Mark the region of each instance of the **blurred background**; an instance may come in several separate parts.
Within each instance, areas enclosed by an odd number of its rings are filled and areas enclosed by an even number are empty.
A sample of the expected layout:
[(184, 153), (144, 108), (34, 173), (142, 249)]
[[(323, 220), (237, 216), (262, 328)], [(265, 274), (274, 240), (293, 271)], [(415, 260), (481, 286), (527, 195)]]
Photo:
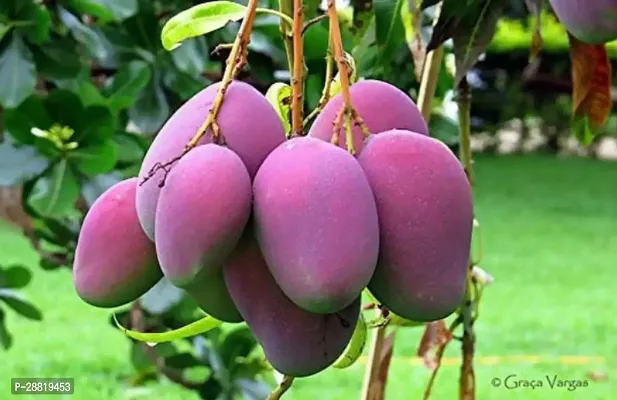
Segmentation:
[[(218, 44), (233, 42), (239, 23), (187, 42), (170, 53), (160, 45), (160, 29), (168, 18), (198, 2), (183, 0), (59, 0), (55, 1), (1, 0), (0, 5), (0, 187), (0, 399), (10, 397), (10, 377), (73, 377), (76, 389), (72, 399), (264, 399), (276, 382), (246, 326), (233, 325), (191, 338), (153, 347), (131, 341), (114, 326), (110, 311), (89, 307), (75, 295), (71, 279), (72, 258), (81, 219), (94, 200), (108, 187), (122, 179), (136, 175), (147, 145), (174, 110), (198, 91), (221, 78), (228, 49), (210, 54)], [(476, 213), (481, 225), (484, 253), (481, 265), (496, 279), (484, 294), (477, 330), (476, 374), (478, 399), (613, 399), (617, 390), (617, 321), (613, 286), (617, 276), (617, 115), (613, 111), (591, 146), (583, 147), (571, 134), (571, 70), (567, 35), (549, 11), (541, 13), (543, 49), (533, 62), (528, 62), (535, 21), (521, 0), (512, 0), (486, 53), (467, 76), (472, 88), (472, 117), (476, 178)], [(417, 98), (418, 82), (410, 49), (414, 46), (411, 17), (405, 6), (390, 21), (391, 35), (379, 35), (385, 20), (377, 18), (360, 41), (355, 39), (351, 4), (340, 2), (345, 48), (354, 56), (359, 77), (386, 80)], [(121, 323), (136, 330), (155, 331), (181, 326), (200, 317), (196, 305), (163, 280), (137, 303), (116, 313)], [(277, 16), (259, 15), (249, 46), (249, 65), (239, 76), (264, 93), (272, 83), (290, 79)], [(397, 335), (386, 392), (388, 399), (413, 399), (421, 397), (430, 372), (416, 355), (422, 328), (404, 328)], [(359, 397), (366, 357), (347, 370), (327, 370), (318, 376), (297, 380), (286, 398), (293, 400), (345, 400)], [(442, 63), (430, 126), (431, 134), (457, 150), (458, 125), (449, 53)], [(306, 110), (316, 107), (324, 82), (328, 21), (314, 23), (305, 33), (306, 81)], [(457, 397), (460, 350), (455, 342), (448, 349), (433, 394), (437, 400)], [(548, 376), (587, 383), (572, 391), (564, 387), (508, 390), (491, 386), (491, 379), (512, 375), (529, 380), (544, 380)], [(617, 42), (606, 45), (614, 71)], [(307, 2), (307, 18), (319, 15), (315, 2)], [(278, 8), (278, 0), (260, 1), (260, 7)], [(430, 26), (430, 11), (423, 22)]]

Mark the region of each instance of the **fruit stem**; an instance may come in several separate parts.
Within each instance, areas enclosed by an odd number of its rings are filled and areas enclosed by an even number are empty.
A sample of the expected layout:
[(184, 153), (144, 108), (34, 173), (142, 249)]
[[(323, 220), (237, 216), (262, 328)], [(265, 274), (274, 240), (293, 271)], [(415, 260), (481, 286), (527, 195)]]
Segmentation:
[(303, 94), (302, 96), (304, 66), (303, 59), (303, 39), (302, 35), (303, 23), (303, 9), (302, 0), (294, 0), (294, 6), (293, 31), (292, 35), (293, 41), (293, 71), (291, 80), (292, 86), (292, 136), (301, 136), (303, 133)]
[[(428, 53), (426, 56), (424, 65), (422, 69), (422, 77), (418, 97), (418, 104), (427, 125), (428, 125), (430, 121), (433, 101), (444, 52), (443, 44)], [(436, 8), (433, 27), (437, 22), (441, 12), (443, 2), (439, 2)], [(418, 9), (416, 13), (420, 12)]]
[[(378, 385), (376, 385), (377, 378), (379, 374), (379, 369), (382, 350), (386, 331), (386, 325), (382, 325), (375, 329), (371, 339), (367, 361), (366, 372), (364, 378), (363, 387), (361, 395), (361, 400), (373, 400), (373, 393), (378, 389)], [(382, 314), (380, 309), (376, 309), (376, 316), (380, 317)]]
[(350, 95), (350, 85), (349, 81), (350, 73), (347, 62), (344, 56), (342, 42), (338, 17), (334, 0), (328, 0), (327, 12), (329, 20), (329, 35), (333, 51), (334, 59), (336, 61), (341, 83), (341, 92), (343, 99), (343, 104), (341, 108), (343, 116), (334, 121), (332, 142), (337, 144), (341, 126), (342, 118), (348, 118), (353, 119), (355, 125), (359, 127), (364, 137), (368, 137), (370, 133), (365, 123), (353, 107)]
[(321, 112), (326, 104), (330, 98), (330, 89), (333, 79), (333, 75), (334, 61), (332, 55), (331, 42), (330, 38), (327, 52), (326, 57), (326, 66), (325, 81), (323, 91), (317, 106), (305, 119), (303, 125), (305, 126), (317, 115)]
[(459, 84), (457, 96), (458, 110), (458, 114), (460, 130), (459, 136), (460, 140), (459, 147), (459, 157), (472, 188), (474, 184), (473, 164), (471, 146), (470, 108), (471, 94), (467, 79), (464, 76)]
[(294, 377), (285, 375), (280, 383), (269, 395), (266, 400), (277, 400), (281, 399), (284, 394), (290, 389), (293, 382), (295, 378)]
[[(475, 351), (474, 312), (474, 306), (473, 291), (475, 287), (472, 276), (473, 264), (470, 260), (467, 278), (468, 283), (463, 302), (459, 315), (462, 320), (463, 328), (463, 334), (461, 347), (463, 360), (460, 371), (459, 390), (459, 400), (471, 400), (475, 399), (475, 376), (473, 364), (473, 359)], [(457, 100), (458, 106), (458, 114), (460, 130), (459, 137), (459, 157), (470, 184), (473, 188), (474, 181), (473, 174), (473, 164), (471, 146), (470, 105), (471, 95), (467, 79), (464, 76), (458, 86)]]
[[(280, 31), (283, 41), (287, 57), (288, 63), (288, 67), (291, 75), (293, 70), (294, 62), (293, 48), (292, 35), (291, 31), (292, 27), (288, 25), (285, 21), (281, 19), (280, 24)], [(292, 17), (293, 13), (293, 0), (279, 0), (279, 11), (283, 14)]]
[(172, 164), (179, 160), (193, 148), (195, 147), (201, 138), (205, 135), (208, 128), (212, 129), (212, 141), (216, 143), (221, 139), (220, 128), (215, 120), (222, 105), (226, 90), (238, 73), (247, 62), (246, 54), (256, 13), (257, 5), (258, 0), (249, 0), (247, 5), (245, 14), (238, 32), (226, 61), (226, 65), (220, 86), (214, 99), (212, 107), (209, 111), (206, 119), (193, 137), (187, 144), (181, 154), (164, 163), (159, 162), (154, 165), (145, 178), (141, 181), (140, 185), (144, 183), (153, 176), (161, 169), (165, 172), (164, 176), (158, 185), (162, 187)]

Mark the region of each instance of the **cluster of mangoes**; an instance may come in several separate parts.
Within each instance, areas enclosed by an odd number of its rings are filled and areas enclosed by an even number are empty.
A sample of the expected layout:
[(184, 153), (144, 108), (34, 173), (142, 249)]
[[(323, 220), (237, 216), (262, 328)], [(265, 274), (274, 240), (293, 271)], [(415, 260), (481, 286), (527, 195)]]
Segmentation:
[(591, 44), (603, 44), (612, 41), (617, 40), (617, 0), (550, 0), (550, 4), (558, 19), (564, 26), (575, 38), (584, 43)]
[(364, 80), (350, 86), (351, 102), (370, 132), (366, 139), (358, 125), (351, 128), (355, 154), (347, 152), (345, 129), (341, 126), (339, 146), (331, 143), (333, 125), (343, 101), (341, 94), (332, 97), (317, 117), (307, 135), (287, 140), (280, 117), (265, 96), (246, 83), (234, 80), (227, 89), (216, 122), (221, 141), (214, 142), (211, 128), (195, 147), (168, 168), (156, 168), (179, 155), (207, 117), (221, 83), (209, 86), (182, 105), (161, 129), (144, 158), (139, 176), (116, 184), (99, 197), (85, 217), (78, 242), (74, 266), (74, 284), (81, 299), (97, 307), (116, 307), (133, 301), (150, 289), (162, 276), (191, 295), (205, 312), (224, 322), (246, 322), (276, 371), (292, 376), (309, 376), (329, 367), (343, 353), (360, 318), (362, 293), (367, 288), (377, 301), (400, 317), (419, 322), (439, 320), (455, 311), (464, 297), (473, 223), (472, 193), (464, 171), (455, 155), (443, 143), (428, 136), (428, 127), (414, 102), (402, 90), (382, 81)]

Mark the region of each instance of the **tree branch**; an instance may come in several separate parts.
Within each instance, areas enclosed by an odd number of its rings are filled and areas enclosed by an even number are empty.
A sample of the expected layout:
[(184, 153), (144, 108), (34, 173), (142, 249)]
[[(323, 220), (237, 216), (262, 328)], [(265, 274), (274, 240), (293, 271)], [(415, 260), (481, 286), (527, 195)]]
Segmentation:
[(294, 0), (294, 18), (292, 38), (293, 38), (293, 72), (291, 81), (292, 85), (292, 136), (301, 136), (303, 133), (303, 76), (304, 69), (303, 44), (302, 30), (303, 24), (303, 11), (302, 0)]

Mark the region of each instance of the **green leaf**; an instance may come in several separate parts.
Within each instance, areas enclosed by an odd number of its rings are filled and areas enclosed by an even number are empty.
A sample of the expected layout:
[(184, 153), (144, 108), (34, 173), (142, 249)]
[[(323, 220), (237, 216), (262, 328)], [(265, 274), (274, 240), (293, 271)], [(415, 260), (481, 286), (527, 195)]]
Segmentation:
[(98, 18), (103, 22), (108, 22), (112, 20), (121, 21), (130, 17), (136, 14), (138, 10), (138, 4), (137, 0), (71, 0), (66, 4), (80, 13), (89, 14)]
[(125, 30), (131, 37), (131, 41), (137, 46), (137, 51), (142, 52), (139, 57), (150, 62), (154, 62), (155, 53), (159, 52), (161, 48), (160, 42), (157, 39), (161, 30), (158, 17), (152, 7), (152, 2), (148, 1), (142, 0), (139, 13), (130, 18), (126, 19), (123, 23)]
[(243, 5), (229, 1), (213, 1), (206, 3), (200, 4), (190, 8), (177, 14), (166, 22), (161, 32), (161, 41), (165, 49), (169, 51), (179, 46), (181, 42), (187, 39), (209, 33), (217, 30), (225, 26), (228, 22), (241, 20), (244, 16), (246, 8)]
[(8, 331), (6, 327), (5, 315), (4, 311), (0, 308), (0, 343), (5, 350), (9, 350), (12, 345), (12, 337), (10, 333)]
[(46, 42), (49, 38), (50, 29), (52, 24), (52, 19), (49, 10), (43, 5), (38, 5), (31, 3), (28, 20), (33, 24), (21, 27), (20, 31), (23, 32), (28, 40), (34, 43), (39, 44)]
[(0, 186), (11, 186), (21, 183), (42, 173), (48, 167), (49, 162), (46, 158), (42, 157), (33, 146), (16, 146), (11, 137), (7, 135), (2, 143), (0, 143)]
[(9, 32), (12, 27), (12, 25), (0, 22), (0, 41), (2, 40), (5, 35)]
[(266, 93), (266, 98), (275, 110), (284, 127), (286, 134), (291, 134), (291, 129), (290, 118), (292, 91), (291, 86), (285, 83), (277, 82), (270, 86)]
[(66, 216), (71, 214), (73, 210), (73, 206), (79, 194), (79, 185), (75, 176), (71, 169), (67, 160), (63, 159), (46, 172), (43, 176), (36, 181), (28, 200), (29, 205), (37, 212), (44, 216), (57, 217), (55, 218)]
[(177, 353), (165, 358), (164, 361), (165, 366), (177, 369), (183, 369), (191, 367), (200, 366), (201, 362), (190, 352), (184, 352), (182, 353)]
[(210, 83), (209, 79), (199, 76), (195, 77), (187, 73), (178, 70), (174, 67), (163, 70), (163, 83), (168, 89), (174, 92), (183, 100), (187, 100), (192, 97)]
[(28, 302), (18, 293), (13, 290), (7, 289), (0, 289), (0, 300), (4, 301), (5, 303), (17, 313), (24, 317), (32, 320), (41, 321), (43, 318), (41, 311), (37, 308)]
[(45, 101), (45, 106), (55, 123), (63, 126), (67, 126), (75, 131), (75, 135), (71, 138), (72, 141), (77, 139), (77, 135), (81, 134), (79, 121), (83, 119), (84, 109), (83, 105), (77, 95), (69, 90), (56, 88), (50, 91)]
[(108, 106), (108, 100), (101, 94), (96, 86), (94, 86), (90, 80), (81, 79), (73, 81), (74, 83), (73, 89), (78, 95), (82, 103), (85, 107), (96, 106)]
[(111, 79), (109, 87), (105, 92), (109, 98), (109, 104), (111, 108), (117, 111), (131, 107), (135, 102), (139, 93), (147, 86), (151, 79), (152, 74), (148, 64), (142, 61), (136, 60), (123, 65)]
[(0, 106), (7, 108), (15, 108), (33, 92), (36, 82), (36, 72), (32, 53), (17, 34), (13, 33), (6, 47), (0, 53), (0, 81), (3, 82), (0, 92)]
[(121, 21), (130, 17), (136, 14), (139, 9), (137, 0), (96, 0), (106, 6), (112, 12), (114, 16), (117, 21)]
[(271, 388), (263, 382), (259, 380), (249, 379), (245, 378), (241, 378), (236, 380), (236, 385), (239, 389), (242, 395), (244, 400), (257, 400), (267, 398), (270, 392), (271, 392)]
[(131, 348), (130, 360), (135, 370), (140, 372), (140, 375), (150, 372), (156, 372), (156, 366), (153, 361), (149, 356), (148, 358), (147, 350), (142, 343), (137, 342), (133, 342)]
[(453, 50), (455, 57), (456, 70), (455, 79), (456, 86), (459, 82), (476, 63), (481, 54), (485, 52), (495, 33), (499, 19), (503, 14), (508, 3), (506, 0), (482, 0), (478, 12), (474, 12), (475, 9), (469, 8), (465, 20), (457, 28), (453, 36)]
[(79, 120), (78, 127), (79, 131), (75, 134), (74, 139), (81, 144), (102, 143), (111, 138), (115, 131), (116, 125), (116, 121), (110, 109), (104, 106), (98, 105), (87, 107), (84, 111)]
[(114, 140), (118, 147), (118, 162), (131, 163), (142, 161), (145, 151), (141, 144), (139, 136), (129, 133), (119, 132), (114, 135)]
[(91, 207), (95, 200), (109, 188), (123, 179), (123, 177), (116, 171), (106, 174), (99, 174), (93, 177), (84, 183), (83, 183), (81, 192), (88, 206)]
[(69, 158), (79, 171), (87, 175), (91, 175), (102, 174), (111, 171), (114, 167), (116, 163), (118, 155), (118, 150), (116, 145), (112, 140), (108, 140), (102, 143), (90, 145), (85, 147), (81, 147), (69, 152)]
[(150, 343), (158, 343), (171, 341), (196, 335), (207, 332), (220, 326), (224, 323), (211, 316), (207, 316), (197, 321), (177, 329), (159, 333), (146, 333), (129, 330), (123, 327), (117, 320), (114, 313), (114, 320), (118, 328), (129, 337), (139, 341)]
[(592, 143), (595, 137), (595, 133), (590, 123), (589, 117), (585, 115), (581, 116), (573, 116), (571, 122), (571, 131), (575, 138), (576, 137), (583, 146), (587, 146)]
[(232, 330), (231, 330), (226, 333), (222, 342), (218, 348), (218, 352), (224, 365), (228, 367), (232, 367), (236, 363), (236, 359), (240, 357), (247, 357), (257, 345), (257, 343), (250, 330), (247, 326), (240, 326)]
[(12, 289), (18, 289), (23, 288), (28, 285), (32, 278), (32, 274), (30, 270), (24, 266), (14, 265), (0, 270), (0, 287)]
[(196, 37), (187, 40), (179, 47), (170, 53), (173, 62), (177, 68), (181, 71), (196, 77), (201, 75), (205, 68), (208, 62), (208, 57), (209, 51), (207, 46), (203, 37)]
[(351, 2), (353, 9), (353, 17), (351, 29), (354, 36), (354, 48), (360, 42), (366, 33), (374, 17), (374, 13), (373, 0), (356, 0)]
[(32, 224), (36, 234), (53, 244), (64, 247), (70, 247), (70, 243), (75, 243), (77, 238), (77, 233), (67, 226), (60, 222), (49, 218), (34, 218)]
[(161, 314), (170, 310), (181, 302), (184, 296), (184, 291), (173, 285), (170, 281), (165, 278), (162, 278), (149, 290), (143, 295), (140, 301), (145, 310), (152, 314)]
[(36, 46), (32, 48), (36, 68), (38, 73), (49, 79), (64, 79), (73, 78), (79, 73), (82, 66), (79, 56), (75, 50), (74, 43), (69, 37), (56, 37), (46, 42), (44, 46)]
[(16, 141), (25, 144), (33, 144), (35, 141), (35, 136), (31, 134), (31, 129), (36, 127), (45, 130), (52, 126), (54, 120), (50, 115), (45, 105), (43, 97), (37, 94), (33, 94), (26, 99), (16, 108), (4, 110), (4, 127)]
[(151, 134), (158, 130), (168, 118), (170, 111), (170, 107), (162, 87), (161, 82), (160, 73), (156, 71), (148, 84), (140, 93), (134, 105), (129, 110), (129, 117), (142, 132)]
[(375, 34), (377, 43), (381, 49), (381, 54), (389, 58), (393, 56), (397, 46), (403, 42), (404, 36), (404, 28), (401, 16), (401, 10), (403, 6), (404, 0), (373, 0), (375, 16)]
[(61, 21), (71, 32), (77, 41), (82, 44), (88, 54), (93, 58), (99, 60), (103, 60), (109, 58), (109, 51), (104, 39), (100, 34), (81, 22), (76, 16), (72, 14), (62, 7), (58, 7), (58, 15)]
[(429, 124), (429, 131), (431, 132), (431, 136), (443, 142), (448, 145), (453, 145), (458, 143), (459, 137), (459, 128), (458, 119), (453, 118), (442, 111), (438, 109), (432, 113)]
[(77, 12), (77, 14), (86, 14), (98, 18), (99, 22), (106, 23), (114, 20), (114, 15), (109, 8), (102, 4), (101, 5), (102, 1), (98, 0), (65, 0), (64, 3), (67, 7)]

